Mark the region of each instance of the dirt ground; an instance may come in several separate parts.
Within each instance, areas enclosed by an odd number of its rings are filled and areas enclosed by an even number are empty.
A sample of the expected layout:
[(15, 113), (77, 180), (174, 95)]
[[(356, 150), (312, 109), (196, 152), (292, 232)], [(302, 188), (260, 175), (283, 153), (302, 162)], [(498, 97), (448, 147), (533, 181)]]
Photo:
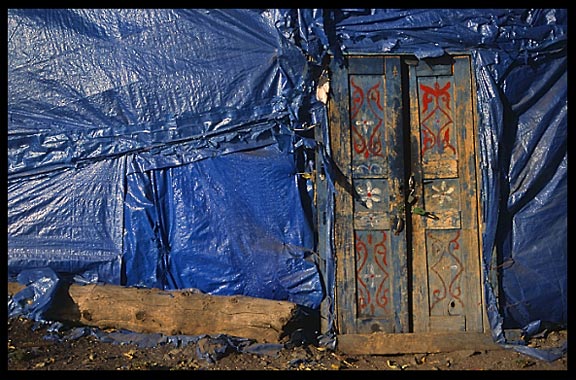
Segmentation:
[[(106, 342), (92, 334), (83, 334), (79, 337), (71, 335), (70, 330), (62, 329), (51, 329), (49, 324), (40, 324), (28, 319), (19, 317), (8, 319), (7, 340), (7, 370), (199, 370), (220, 371), (241, 370), (333, 370), (342, 371), (369, 370), (402, 371), (426, 370), (430, 371), (491, 370), (557, 371), (547, 373), (544, 378), (556, 377), (569, 378), (567, 353), (557, 360), (549, 362), (508, 349), (474, 351), (470, 350), (445, 353), (409, 354), (389, 356), (377, 355), (347, 355), (339, 351), (311, 344), (283, 344), (281, 349), (246, 352), (230, 345), (224, 345), (213, 337), (204, 337), (185, 344), (178, 344), (171, 341), (151, 347), (133, 344)], [(529, 341), (527, 346), (544, 348), (559, 347), (567, 338), (567, 330), (540, 334)]]

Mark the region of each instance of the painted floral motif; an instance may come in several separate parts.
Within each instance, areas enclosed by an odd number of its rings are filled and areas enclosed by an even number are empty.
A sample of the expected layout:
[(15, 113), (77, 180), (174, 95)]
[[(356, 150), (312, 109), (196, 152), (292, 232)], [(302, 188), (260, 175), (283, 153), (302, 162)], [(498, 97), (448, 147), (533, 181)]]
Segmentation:
[(379, 215), (378, 214), (370, 213), (371, 214), (361, 215), (358, 217), (360, 221), (363, 225), (368, 225), (372, 228), (379, 225), (381, 223), (381, 219)]
[(374, 121), (370, 120), (365, 116), (367, 115), (362, 115), (360, 119), (355, 121), (355, 126), (360, 127), (364, 135), (368, 135), (369, 127), (373, 126), (374, 125)]
[(368, 209), (372, 209), (374, 202), (380, 202), (381, 200), (380, 195), (382, 191), (381, 189), (373, 186), (371, 181), (366, 181), (365, 187), (359, 186), (356, 187), (356, 190), (360, 197), (363, 202)]
[(381, 274), (377, 274), (375, 270), (375, 267), (373, 263), (370, 263), (369, 267), (368, 268), (368, 273), (365, 273), (363, 276), (367, 284), (368, 282), (371, 289), (375, 289), (375, 282), (378, 278), (378, 280), (384, 276)]
[(447, 188), (446, 182), (444, 181), (443, 180), (439, 188), (433, 185), (432, 188), (436, 193), (432, 194), (432, 198), (438, 198), (438, 200), (439, 204), (443, 204), (445, 200), (446, 201), (452, 201), (452, 197), (450, 195), (455, 191), (454, 187), (451, 187)]

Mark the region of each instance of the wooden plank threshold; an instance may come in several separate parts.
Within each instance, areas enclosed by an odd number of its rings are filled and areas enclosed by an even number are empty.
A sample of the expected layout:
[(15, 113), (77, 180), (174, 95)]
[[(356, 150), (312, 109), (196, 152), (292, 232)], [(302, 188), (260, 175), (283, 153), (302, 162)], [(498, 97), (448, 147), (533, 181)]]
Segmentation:
[(343, 334), (337, 336), (337, 346), (340, 351), (352, 355), (385, 355), (419, 353), (428, 353), (449, 352), (463, 350), (498, 350), (503, 348), (493, 341), (492, 337), (488, 334), (483, 333), (461, 332), (430, 332), (426, 333), (398, 333), (394, 334), (386, 333), (358, 334)]

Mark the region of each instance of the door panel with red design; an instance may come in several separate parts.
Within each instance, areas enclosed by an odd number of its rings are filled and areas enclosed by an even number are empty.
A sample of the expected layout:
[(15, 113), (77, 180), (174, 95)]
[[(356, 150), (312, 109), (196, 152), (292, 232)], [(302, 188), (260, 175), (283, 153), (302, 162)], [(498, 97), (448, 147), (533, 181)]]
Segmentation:
[(331, 142), (334, 159), (345, 180), (345, 184), (337, 183), (335, 233), (338, 256), (336, 289), (340, 307), (336, 308), (340, 333), (400, 332), (408, 331), (408, 286), (406, 274), (406, 256), (405, 215), (402, 187), (404, 175), (403, 130), (400, 104), (401, 100), (401, 63), (399, 57), (348, 58), (348, 69), (336, 72), (332, 79), (333, 98), (330, 104)]
[(479, 332), (483, 330), (478, 221), (478, 208), (472, 87), (470, 61), (467, 56), (455, 56), (451, 61), (430, 65), (425, 62), (410, 67), (411, 139), (413, 147), (411, 151), (412, 170), (416, 186), (414, 193), (417, 198), (415, 205), (433, 214), (436, 218), (412, 215), (413, 264), (413, 297), (414, 305), (413, 318), (415, 331), (472, 331)]
[(329, 104), (331, 148), (334, 161), (345, 180), (336, 182), (334, 239), (336, 254), (336, 322), (340, 334), (381, 332), (394, 333), (440, 331), (483, 331), (479, 255), (472, 87), (469, 57), (462, 56), (436, 61), (417, 61), (398, 56), (348, 56), (345, 67), (333, 66), (331, 89), (332, 97)]

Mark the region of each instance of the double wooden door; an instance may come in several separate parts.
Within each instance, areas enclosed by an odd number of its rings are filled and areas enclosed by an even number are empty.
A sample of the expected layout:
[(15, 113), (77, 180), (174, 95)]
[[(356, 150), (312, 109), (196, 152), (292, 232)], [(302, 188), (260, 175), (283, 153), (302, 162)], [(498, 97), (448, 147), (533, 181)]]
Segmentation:
[(338, 334), (446, 332), (480, 332), (484, 330), (479, 234), (473, 87), (469, 56), (463, 55), (420, 61), (408, 56), (347, 56), (345, 65), (331, 64), (331, 97), (328, 104), (330, 141), (333, 160), (341, 175), (335, 190), (334, 246), (336, 261), (335, 321)]

